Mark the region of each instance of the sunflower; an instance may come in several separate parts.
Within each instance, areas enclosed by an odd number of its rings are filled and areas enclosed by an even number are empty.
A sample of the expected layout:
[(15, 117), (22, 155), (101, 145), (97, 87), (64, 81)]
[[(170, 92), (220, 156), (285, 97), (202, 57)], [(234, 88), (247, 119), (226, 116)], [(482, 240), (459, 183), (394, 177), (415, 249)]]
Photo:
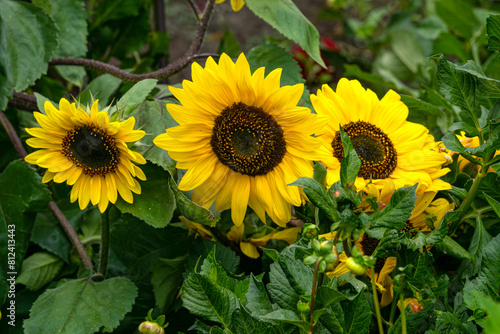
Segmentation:
[(40, 149), (26, 156), (26, 162), (48, 169), (43, 176), (42, 182), (46, 183), (52, 180), (58, 183), (65, 182), (72, 187), (70, 198), (71, 202), (78, 200), (80, 209), (84, 209), (90, 202), (94, 205), (98, 204), (100, 211), (104, 212), (110, 202), (115, 203), (117, 199), (117, 191), (126, 202), (133, 203), (133, 193), (140, 194), (142, 189), (135, 177), (146, 181), (145, 173), (133, 163), (144, 164), (146, 162), (142, 155), (129, 149), (126, 143), (134, 142), (142, 138), (146, 133), (141, 130), (134, 130), (135, 120), (132, 116), (124, 122), (111, 122), (107, 111), (98, 111), (98, 100), (94, 102), (90, 110), (90, 114), (63, 98), (59, 103), (59, 110), (48, 100), (44, 105), (45, 114), (38, 112), (34, 112), (34, 116), (41, 127), (25, 129), (33, 137), (26, 141), (29, 146)]
[(406, 121), (408, 114), (408, 108), (400, 99), (399, 95), (391, 90), (380, 100), (373, 91), (364, 89), (358, 81), (343, 78), (338, 83), (336, 93), (328, 85), (323, 85), (316, 95), (311, 95), (311, 101), (317, 114), (328, 117), (329, 121), (320, 136), (323, 145), (330, 153), (328, 159), (320, 161), (327, 167), (327, 185), (330, 186), (340, 179), (340, 163), (344, 155), (339, 128), (339, 124), (349, 137), (362, 163), (355, 184), (356, 188), (361, 190), (372, 180), (373, 185), (380, 188), (389, 180), (393, 180), (396, 188), (413, 185), (419, 183), (435, 191), (452, 188), (445, 182), (436, 183), (432, 181), (447, 173), (449, 169), (440, 169), (446, 160), (436, 147), (433, 137), (428, 134), (428, 129), (421, 125)]
[(285, 226), (291, 219), (291, 205), (300, 206), (302, 202), (299, 187), (287, 185), (302, 177), (313, 177), (312, 161), (326, 158), (327, 151), (322, 149), (320, 140), (310, 135), (322, 128), (326, 120), (322, 122), (308, 108), (296, 106), (303, 93), (303, 84), (280, 87), (281, 68), (274, 70), (265, 77), (265, 68), (259, 68), (252, 75), (248, 62), (242, 53), (235, 63), (224, 53), (217, 64), (210, 56), (204, 69), (197, 62), (192, 65), (192, 81), (184, 81), (182, 89), (170, 87), (171, 91), (182, 105), (168, 104), (167, 109), (180, 126), (170, 128), (154, 139), (154, 143), (161, 148), (167, 150), (171, 158), (177, 161), (177, 169), (188, 169), (179, 184), (179, 189), (185, 191), (193, 190), (193, 202), (208, 208), (215, 202), (215, 211), (230, 209), (234, 224), (242, 225), (248, 204), (265, 223), (265, 213), (278, 225)]
[[(454, 209), (454, 204), (449, 202), (441, 198), (426, 204), (423, 208), (417, 206), (412, 210), (412, 215), (406, 223), (406, 226), (400, 230), (406, 232), (411, 231), (412, 237), (416, 235), (415, 229), (423, 231), (429, 230), (425, 221), (430, 217), (435, 217), (435, 227), (439, 224), (447, 212)], [(385, 258), (378, 258), (374, 268), (375, 283), (382, 296), (380, 305), (383, 307), (391, 303), (393, 296), (392, 283), (392, 279), (390, 275), (397, 265), (397, 261), (396, 257), (389, 257)], [(364, 255), (372, 255), (379, 243), (378, 239), (370, 237), (364, 232), (355, 243), (355, 247)], [(346, 267), (345, 263), (348, 257), (344, 252), (339, 257), (340, 263), (333, 272), (328, 273), (329, 277), (339, 276), (349, 271)], [(378, 196), (379, 202), (383, 205), (388, 203), (392, 194), (387, 195), (385, 191), (379, 191)], [(333, 239), (336, 233), (329, 233), (322, 236), (328, 239)], [(366, 275), (371, 278), (370, 270), (369, 268)], [(421, 201), (421, 203), (426, 203), (426, 201)]]
[[(233, 10), (233, 11), (238, 12), (243, 7), (245, 3), (244, 0), (231, 0), (231, 6)], [(223, 2), (226, 0), (216, 0), (217, 5), (218, 4)]]

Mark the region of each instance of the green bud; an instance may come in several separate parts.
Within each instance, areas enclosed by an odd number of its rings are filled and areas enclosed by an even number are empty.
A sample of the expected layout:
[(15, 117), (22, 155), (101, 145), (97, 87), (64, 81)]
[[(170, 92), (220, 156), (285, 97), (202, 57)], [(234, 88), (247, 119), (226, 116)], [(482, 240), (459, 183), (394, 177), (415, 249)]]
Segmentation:
[(299, 300), (297, 303), (297, 310), (302, 313), (306, 313), (310, 311), (310, 306), (308, 302), (304, 302)]
[(143, 334), (165, 334), (165, 332), (163, 328), (159, 325), (157, 323), (148, 321), (143, 321), (140, 325), (138, 329), (139, 332)]
[(308, 223), (304, 225), (302, 232), (302, 236), (306, 239), (310, 240), (316, 238), (319, 234), (319, 227), (314, 224)]
[(335, 253), (329, 253), (331, 254), (327, 255), (324, 259), (327, 264), (329, 264), (334, 263), (337, 259), (337, 257)]
[(327, 256), (327, 255), (331, 254), (331, 253), (333, 249), (333, 242), (331, 241), (324, 241), (319, 245), (321, 246), (320, 249), (319, 254), (323, 256)]
[(356, 262), (355, 258), (351, 257), (349, 257), (346, 262), (346, 266), (353, 274), (357, 275), (361, 275), (365, 274), (367, 268), (357, 262)]
[(318, 269), (321, 272), (325, 272), (327, 265), (327, 264), (324, 259), (320, 261)]
[(315, 253), (318, 254), (320, 253), (321, 246), (319, 241), (317, 239), (313, 239), (312, 242), (312, 247)]
[(481, 308), (477, 308), (473, 311), (473, 315), (475, 319), (481, 319), (486, 316), (485, 310)]
[(399, 274), (395, 276), (394, 275), (393, 284), (393, 291), (396, 293), (401, 293), (403, 288), (404, 288), (404, 281), (405, 275), (403, 274)]
[(308, 265), (312, 265), (316, 263), (318, 259), (318, 256), (317, 256), (313, 254), (314, 255), (307, 256), (304, 260), (304, 264)]

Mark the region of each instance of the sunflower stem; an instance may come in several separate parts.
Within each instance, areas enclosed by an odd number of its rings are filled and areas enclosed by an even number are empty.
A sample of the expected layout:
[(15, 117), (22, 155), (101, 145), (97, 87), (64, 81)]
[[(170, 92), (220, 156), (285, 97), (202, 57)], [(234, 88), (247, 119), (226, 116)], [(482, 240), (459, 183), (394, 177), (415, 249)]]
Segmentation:
[(400, 295), (399, 303), (400, 303), (401, 314), (402, 330), (402, 334), (406, 334), (407, 333), (406, 322), (406, 318), (404, 304), (404, 297), (402, 292)]
[(98, 274), (104, 278), (106, 277), (107, 268), (108, 264), (109, 246), (109, 211), (105, 210), (101, 216), (101, 232), (100, 255), (100, 260), (99, 265)]
[(310, 311), (310, 325), (309, 334), (313, 334), (314, 332), (314, 316), (313, 318), (314, 310), (315, 296), (317, 288), (319, 268), (319, 263), (323, 260), (320, 256), (316, 262), (314, 272), (312, 290), (311, 294)]
[(135, 82), (150, 78), (163, 79), (179, 72), (188, 66), (194, 60), (198, 58), (205, 58), (209, 56), (219, 57), (215, 54), (197, 54), (202, 46), (209, 22), (212, 15), (215, 4), (215, 0), (208, 0), (197, 27), (195, 37), (189, 48), (183, 56), (167, 66), (156, 71), (143, 74), (135, 74), (127, 72), (113, 65), (90, 59), (82, 58), (54, 58), (48, 63), (51, 65), (64, 65), (83, 66), (89, 68), (93, 68), (110, 74), (126, 81)]
[(377, 321), (380, 334), (384, 334), (384, 331), (382, 323), (382, 319), (377, 295), (377, 291), (375, 283), (375, 275), (374, 277), (375, 270), (374, 265), (370, 267), (371, 276), (371, 280), (372, 290), (375, 308), (376, 313), (377, 317)]
[(391, 305), (390, 315), (389, 320), (389, 325), (392, 326), (394, 325), (394, 318), (396, 310), (397, 302), (398, 304), (398, 299), (393, 298)]
[(351, 250), (351, 249), (348, 242), (348, 238), (344, 239), (343, 239), (342, 243), (343, 243), (344, 250), (346, 254), (348, 257), (352, 257), (353, 256)]
[[(85, 269), (94, 270), (92, 262), (80, 239), (71, 225), (54, 201), (50, 201), (48, 204), (49, 209), (54, 215), (61, 225), (65, 233), (76, 250), (79, 257)], [(25, 150), (19, 137), (15, 131), (12, 125), (3, 112), (0, 109), (0, 122), (5, 129), (17, 152), (21, 159), (25, 162), (25, 158), (27, 154), (26, 150)]]

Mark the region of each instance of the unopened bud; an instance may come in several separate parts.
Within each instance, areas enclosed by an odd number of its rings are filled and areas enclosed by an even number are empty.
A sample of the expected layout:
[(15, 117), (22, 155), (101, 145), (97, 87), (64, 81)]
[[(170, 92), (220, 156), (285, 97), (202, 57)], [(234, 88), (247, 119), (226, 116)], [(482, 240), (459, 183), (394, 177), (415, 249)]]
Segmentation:
[(361, 275), (365, 274), (367, 268), (360, 264), (356, 262), (354, 258), (353, 257), (349, 257), (346, 262), (346, 266), (353, 274), (357, 275)]
[(310, 240), (316, 238), (319, 234), (319, 228), (315, 224), (307, 223), (309, 224), (305, 224), (303, 228), (302, 234), (304, 238)]
[(413, 313), (417, 313), (424, 309), (424, 307), (417, 303), (414, 303), (412, 300), (409, 305), (412, 312)]
[(310, 307), (308, 302), (304, 302), (299, 300), (297, 303), (297, 310), (302, 313), (305, 313), (310, 311)]
[(311, 256), (307, 256), (304, 260), (304, 263), (307, 265), (312, 265), (316, 263), (318, 259), (319, 258), (315, 255), (309, 255)]
[(329, 240), (328, 241), (324, 241), (320, 244), (321, 246), (320, 251), (320, 255), (322, 256), (326, 256), (330, 254), (331, 254), (333, 247), (333, 242)]
[(154, 322), (146, 321), (141, 323), (138, 329), (140, 333), (145, 334), (165, 334), (165, 332), (163, 328), (158, 324)]
[(333, 197), (340, 197), (340, 193), (341, 194), (339, 190), (336, 190), (333, 195), (335, 196)]

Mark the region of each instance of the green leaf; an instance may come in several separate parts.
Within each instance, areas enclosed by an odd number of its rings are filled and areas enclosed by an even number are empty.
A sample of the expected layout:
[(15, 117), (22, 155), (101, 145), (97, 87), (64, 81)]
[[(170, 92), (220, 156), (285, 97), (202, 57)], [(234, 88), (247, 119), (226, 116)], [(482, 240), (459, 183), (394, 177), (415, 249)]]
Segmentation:
[[(422, 310), (418, 312), (409, 312), (409, 306), (405, 310), (407, 330), (407, 333), (418, 333), (420, 329), (427, 325), (427, 321), (434, 311), (434, 308), (430, 307), (427, 307)], [(393, 326), (389, 327), (388, 334), (398, 334), (402, 333), (401, 316), (399, 316), (397, 320)]]
[(38, 290), (51, 281), (56, 277), (62, 268), (64, 262), (58, 257), (46, 252), (38, 252), (24, 259), (22, 266), (21, 272), (16, 281), (16, 283), (20, 283), (26, 285), (28, 289), (36, 291)]
[(388, 205), (381, 211), (371, 216), (370, 217), (370, 228), (386, 227), (399, 230), (405, 227), (405, 223), (411, 215), (411, 212), (415, 206), (415, 201), (417, 197), (415, 192), (418, 185), (403, 187), (394, 192)]
[(323, 210), (327, 217), (333, 221), (334, 221), (334, 217), (338, 216), (337, 206), (332, 197), (329, 196), (324, 189), (318, 182), (313, 179), (306, 177), (300, 177), (295, 181), (287, 186), (298, 186), (302, 187), (309, 200), (316, 206), (322, 210)]
[(345, 333), (354, 333), (359, 334), (364, 333), (368, 333), (369, 328), (371, 319), (371, 314), (370, 307), (364, 293), (359, 293), (353, 300), (347, 301), (342, 302), (341, 304), (344, 311)]
[(182, 279), (183, 279), (182, 275), (184, 271), (184, 267), (188, 254), (171, 259), (159, 259), (154, 266), (152, 270), (151, 283), (153, 287), (155, 295), (156, 304), (160, 309), (163, 314), (173, 303), (181, 286)]
[[(45, 209), (50, 199), (50, 194), (46, 185), (41, 183), (41, 177), (37, 174), (33, 168), (19, 160), (15, 160), (8, 165), (0, 176), (0, 249), (3, 249), (4, 261), (0, 262), (0, 301), (3, 301), (7, 294), (8, 286), (6, 279), (11, 275), (20, 271), (21, 265), (28, 248), (31, 232), (35, 218), (33, 212)], [(9, 248), (15, 245), (15, 249)], [(13, 264), (8, 261), (9, 259)]]
[(491, 197), (487, 195), (487, 194), (483, 192), (484, 197), (485, 197), (492, 208), (499, 218), (500, 218), (500, 203)]
[(500, 201), (500, 189), (497, 185), (499, 184), (500, 180), (500, 175), (496, 173), (491, 173), (491, 172), (486, 175), (486, 176), (480, 186), (479, 193), (484, 193), (488, 195), (492, 198), (498, 201)]
[(130, 215), (124, 215), (116, 224), (110, 235), (110, 243), (112, 251), (127, 267), (130, 273), (138, 278), (142, 278), (149, 274), (156, 262), (161, 258), (175, 258), (186, 254), (190, 246), (190, 241), (185, 235), (185, 230), (169, 226), (161, 229), (157, 229)]
[(476, 79), (478, 91), (480, 92), (482, 96), (489, 98), (500, 98), (500, 81), (486, 76), (481, 68), (475, 61), (469, 60), (465, 65), (456, 67), (456, 70), (466, 72), (474, 76), (475, 80)]
[(498, 301), (496, 302), (491, 298), (487, 296), (483, 295), (478, 292), (474, 292), (474, 297), (482, 308), (486, 310), (488, 316), (484, 318), (484, 333), (500, 333), (500, 317), (498, 316), (500, 313), (500, 304)]
[(170, 172), (171, 175), (175, 175), (176, 171), (176, 162), (170, 158), (167, 151), (160, 148), (153, 143), (154, 138), (159, 135), (165, 133), (166, 129), (178, 125), (168, 112), (166, 110), (165, 104), (158, 101), (145, 101), (140, 107), (138, 113), (138, 128), (142, 128), (147, 129), (147, 133), (141, 141), (150, 147), (143, 152), (143, 154), (146, 159), (160, 166), (164, 169)]
[(441, 242), (434, 245), (437, 250), (447, 254), (453, 257), (464, 260), (472, 260), (474, 257), (457, 242), (448, 236), (445, 236)]
[(430, 117), (444, 118), (445, 114), (437, 107), (431, 104), (407, 95), (401, 95), (401, 101), (409, 108), (409, 113), (408, 120), (412, 122), (417, 122), (421, 123), (425, 121)]
[(329, 287), (327, 286), (320, 286), (317, 291), (316, 299), (315, 304), (315, 308), (317, 309), (328, 306), (329, 305), (333, 303), (340, 302), (348, 298), (345, 296), (337, 290)]
[(354, 183), (357, 177), (362, 163), (358, 156), (357, 152), (355, 150), (349, 137), (344, 131), (340, 125), (339, 125), (342, 144), (344, 152), (344, 156), (341, 161), (341, 165), (340, 176), (342, 184), (345, 188), (349, 183)]
[(221, 264), (217, 261), (215, 256), (216, 252), (217, 245), (214, 245), (211, 251), (203, 261), (199, 273), (209, 278), (212, 282), (221, 287), (228, 289), (232, 292), (235, 292), (235, 287), (237, 282), (234, 278), (230, 278)]
[(183, 216), (190, 221), (214, 227), (219, 220), (220, 220), (220, 216), (216, 217), (215, 218), (211, 211), (200, 206), (194, 203), (187, 198), (178, 188), (174, 181), (170, 178), (169, 180), (171, 189), (174, 194), (176, 202), (176, 206)]
[(500, 284), (500, 272), (498, 269), (498, 265), (500, 262), (500, 235), (498, 235), (490, 240), (490, 241), (482, 251), (482, 262), (481, 269), (478, 275), (477, 280), (484, 282), (491, 287), (494, 291), (498, 291)]
[(455, 314), (448, 312), (442, 312), (438, 317), (435, 322), (439, 325), (440, 323), (449, 324), (460, 333), (469, 334), (475, 333), (465, 326), (459, 318)]
[(142, 190), (140, 195), (134, 195), (134, 203), (125, 202), (121, 197), (117, 200), (115, 205), (120, 211), (129, 213), (143, 220), (154, 227), (163, 227), (167, 226), (172, 218), (175, 207), (175, 200), (174, 195), (169, 185), (169, 174), (159, 167), (151, 164), (147, 164), (140, 167), (147, 177), (147, 181), (140, 181)]
[(444, 239), (447, 234), (448, 230), (449, 230), (448, 223), (456, 219), (460, 216), (461, 211), (453, 211), (455, 212), (450, 212), (446, 213), (443, 219), (439, 224), (432, 232), (427, 235), (426, 236), (426, 244), (435, 244), (440, 242)]
[(423, 49), (420, 43), (413, 30), (400, 28), (396, 28), (391, 31), (390, 35), (391, 37), (391, 47), (394, 53), (405, 66), (413, 73), (417, 73), (419, 65), (422, 65), (426, 59), (424, 53)]
[(459, 39), (454, 35), (446, 31), (442, 31), (439, 35), (435, 41), (433, 45), (433, 53), (436, 54), (441, 53), (452, 56), (456, 56), (463, 62), (467, 61), (470, 57), (465, 47)]
[(16, 1), (0, 1), (0, 8), (0, 102), (0, 109), (5, 110), (8, 100), (12, 96), (13, 90), (22, 91), (31, 85), (47, 71), (49, 61), (58, 43), (58, 30), (54, 22), (41, 8), (28, 3)]
[(488, 244), (491, 240), (492, 236), (487, 232), (481, 219), (476, 220), (476, 225), (468, 251), (472, 255), (473, 259), (464, 262), (460, 267), (461, 269), (466, 268), (463, 274), (467, 277), (471, 277), (476, 275), (479, 271), (481, 267), (482, 263), (482, 251)]
[(387, 87), (393, 89), (398, 89), (392, 82), (388, 81), (381, 76), (376, 74), (365, 72), (360, 69), (359, 65), (355, 64), (344, 64), (345, 71), (344, 76), (357, 78), (364, 81), (378, 85)]
[(490, 15), (486, 20), (486, 26), (488, 38), (488, 50), (493, 51), (500, 51), (500, 15)]
[(473, 76), (469, 73), (462, 71), (456, 69), (456, 65), (446, 60), (444, 56), (440, 54), (438, 62), (438, 86), (441, 93), (454, 104), (472, 113), (474, 112), (475, 98), (475, 82)]
[(210, 240), (203, 239), (201, 240), (195, 240), (189, 248), (189, 256), (186, 265), (186, 272), (199, 271), (200, 265), (207, 256), (215, 249), (214, 259), (215, 257), (218, 263), (229, 272), (234, 273), (238, 268), (240, 261), (240, 259), (235, 252), (219, 243), (214, 242)]
[(472, 6), (469, 2), (462, 0), (440, 0), (435, 3), (436, 14), (447, 24), (445, 25), (457, 32), (462, 37), (466, 39), (472, 37), (474, 31), (473, 26), (477, 21)]
[[(293, 85), (305, 83), (305, 80), (302, 76), (301, 69), (291, 54), (275, 44), (268, 44), (266, 45), (261, 45), (253, 48), (248, 52), (246, 56), (251, 68), (252, 73), (260, 67), (265, 67), (265, 75), (268, 75), (272, 71), (276, 69), (282, 69), (280, 80), (280, 85)], [(311, 105), (309, 95), (310, 95), (308, 90), (305, 88), (303, 94), (298, 104), (301, 105), (305, 102), (305, 106), (310, 107)]]
[(127, 117), (144, 101), (156, 85), (157, 81), (156, 79), (145, 79), (134, 84), (120, 99), (117, 103), (117, 109), (121, 112), (123, 112), (123, 115)]
[(245, 334), (273, 334), (278, 332), (259, 319), (258, 319), (251, 315), (249, 313), (244, 307), (241, 307), (235, 311), (232, 316), (232, 323), (230, 329), (232, 333)]
[(109, 21), (131, 16), (137, 16), (142, 3), (134, 0), (125, 0), (118, 2), (111, 0), (103, 0), (105, 1), (100, 1), (98, 6), (94, 11), (95, 15), (93, 18), (90, 30), (91, 31)]
[(263, 319), (272, 320), (292, 324), (308, 332), (310, 326), (309, 322), (300, 319), (300, 318), (294, 311), (287, 309), (280, 309), (269, 313), (260, 317)]
[[(59, 30), (59, 44), (52, 57), (83, 57), (87, 52), (87, 15), (84, 3), (78, 0), (35, 0), (33, 3), (43, 8), (54, 20), (56, 25)], [(85, 73), (84, 67), (79, 66), (55, 66), (59, 73), (68, 81), (82, 88)]]
[(80, 93), (76, 99), (79, 102), (84, 105), (91, 105), (95, 99), (99, 99), (100, 110), (104, 109), (110, 102), (110, 100), (113, 95), (122, 83), (122, 80), (116, 77), (109, 74), (104, 74), (91, 81), (85, 90)]
[(68, 280), (59, 284), (56, 288), (48, 290), (42, 294), (32, 306), (29, 319), (25, 321), (23, 326), (26, 334), (43, 333), (66, 333), (70, 334), (79, 333), (94, 333), (101, 329), (106, 332), (110, 332), (119, 325), (120, 320), (130, 311), (137, 295), (137, 288), (131, 281), (124, 277), (115, 277), (99, 282), (94, 282), (89, 279)]
[(454, 133), (447, 133), (442, 139), (443, 142), (446, 147), (447, 148), (452, 151), (460, 153), (463, 157), (472, 162), (476, 164), (481, 165), (481, 162), (477, 159), (472, 156), (466, 149)]
[(246, 292), (246, 305), (245, 305), (254, 316), (261, 316), (269, 313), (273, 311), (272, 305), (264, 285), (261, 281), (257, 280), (252, 273), (250, 276), (250, 281), (247, 294)]
[(300, 45), (317, 63), (326, 68), (325, 64), (320, 55), (319, 42), (319, 33), (309, 20), (305, 17), (291, 0), (269, 0), (265, 1), (255, 0), (249, 0), (245, 2), (249, 9), (285, 36)]
[(226, 53), (229, 57), (233, 58), (237, 58), (240, 54), (241, 53), (241, 49), (239, 44), (236, 38), (231, 32), (228, 28), (224, 32), (220, 41), (219, 47), (217, 53), (218, 54)]
[(232, 314), (239, 308), (239, 303), (238, 299), (234, 293), (227, 289), (219, 286), (207, 277), (193, 272), (191, 272), (185, 281), (182, 287), (182, 296), (183, 306), (195, 315), (200, 316), (208, 320), (220, 323), (226, 328), (230, 327)]

